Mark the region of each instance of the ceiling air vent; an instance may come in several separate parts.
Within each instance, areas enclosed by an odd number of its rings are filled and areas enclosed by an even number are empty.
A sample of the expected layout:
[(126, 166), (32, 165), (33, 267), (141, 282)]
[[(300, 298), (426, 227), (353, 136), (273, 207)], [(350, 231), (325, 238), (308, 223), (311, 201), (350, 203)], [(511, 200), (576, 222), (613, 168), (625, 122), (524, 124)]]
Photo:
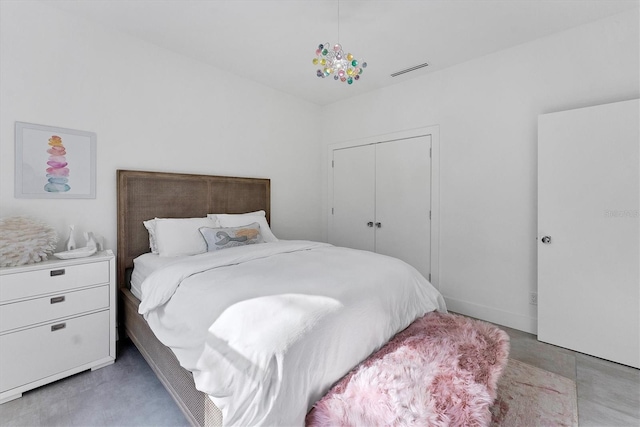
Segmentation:
[(424, 63), (393, 73), (389, 76), (394, 77), (396, 77), (403, 74), (420, 69), (428, 66), (430, 64), (426, 63)]

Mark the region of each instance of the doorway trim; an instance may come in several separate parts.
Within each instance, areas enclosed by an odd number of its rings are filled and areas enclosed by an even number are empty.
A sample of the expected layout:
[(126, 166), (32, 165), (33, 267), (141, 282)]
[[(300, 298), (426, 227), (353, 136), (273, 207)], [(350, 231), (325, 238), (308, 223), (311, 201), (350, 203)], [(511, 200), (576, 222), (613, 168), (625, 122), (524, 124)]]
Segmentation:
[(431, 282), (436, 289), (440, 289), (439, 277), (440, 273), (440, 259), (439, 255), (440, 249), (440, 185), (439, 181), (440, 171), (439, 165), (440, 161), (440, 141), (439, 124), (411, 129), (339, 142), (328, 145), (327, 164), (328, 175), (327, 224), (330, 224), (332, 214), (331, 210), (333, 199), (333, 174), (332, 170), (333, 151), (341, 149), (387, 142), (426, 136), (431, 136), (431, 231), (430, 254)]

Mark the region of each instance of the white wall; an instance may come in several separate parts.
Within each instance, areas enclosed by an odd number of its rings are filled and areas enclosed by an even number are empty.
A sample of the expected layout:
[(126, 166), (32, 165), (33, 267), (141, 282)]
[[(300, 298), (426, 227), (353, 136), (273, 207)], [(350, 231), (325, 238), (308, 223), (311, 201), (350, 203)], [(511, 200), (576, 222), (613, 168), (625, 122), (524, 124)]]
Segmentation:
[[(635, 13), (627, 13), (582, 26), (351, 99), (330, 105), (324, 109), (324, 122), (333, 123), (330, 133), (323, 136), (325, 146), (333, 143), (431, 125), (440, 125), (440, 289), (446, 298), (450, 309), (530, 332), (536, 332), (536, 307), (528, 304), (529, 293), (536, 291), (536, 222), (537, 118), (539, 114), (635, 98), (639, 96), (639, 22), (637, 8)], [(327, 148), (323, 151), (324, 199), (327, 207)]]
[[(57, 229), (62, 243), (66, 237), (68, 224), (75, 224), (80, 246), (84, 243), (80, 232), (91, 230), (106, 237), (106, 246), (116, 250), (116, 169), (152, 170), (272, 178), (272, 227), (275, 234), (284, 238), (322, 239), (321, 173), (319, 136), (312, 132), (314, 117), (322, 112), (319, 107), (165, 50), (61, 11), (42, 2), (2, 0), (0, 16), (0, 217), (27, 215), (46, 221)], [(97, 132), (97, 198), (68, 200), (14, 199), (14, 121), (20, 121)]]

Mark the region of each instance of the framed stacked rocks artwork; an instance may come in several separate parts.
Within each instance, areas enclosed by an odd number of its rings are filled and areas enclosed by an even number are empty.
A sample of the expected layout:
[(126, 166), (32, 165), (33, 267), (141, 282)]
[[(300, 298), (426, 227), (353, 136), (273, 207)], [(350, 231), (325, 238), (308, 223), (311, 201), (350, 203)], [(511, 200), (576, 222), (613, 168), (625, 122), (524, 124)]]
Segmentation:
[(20, 198), (96, 198), (96, 133), (20, 122), (16, 122), (15, 129), (15, 197)]

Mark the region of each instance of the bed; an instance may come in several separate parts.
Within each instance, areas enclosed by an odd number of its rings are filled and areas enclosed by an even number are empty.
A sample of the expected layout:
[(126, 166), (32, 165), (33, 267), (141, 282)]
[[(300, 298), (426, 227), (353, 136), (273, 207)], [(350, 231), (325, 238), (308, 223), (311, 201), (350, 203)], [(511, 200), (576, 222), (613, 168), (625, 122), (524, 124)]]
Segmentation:
[(143, 171), (117, 170), (117, 278), (120, 305), (119, 320), (126, 334), (138, 349), (183, 412), (190, 423), (195, 426), (216, 426), (222, 424), (222, 413), (205, 394), (195, 389), (192, 373), (181, 367), (173, 352), (158, 340), (143, 317), (138, 312), (140, 300), (132, 294), (129, 285), (135, 258), (149, 251), (149, 234), (142, 222), (154, 217), (175, 218), (203, 217), (212, 212), (241, 213), (262, 210), (266, 211), (266, 219), (270, 220), (270, 179), (245, 178)]
[[(270, 181), (265, 179), (118, 170), (118, 234), (117, 275), (121, 305), (121, 325), (192, 424), (202, 426), (222, 425), (222, 414), (241, 425), (262, 420), (267, 424), (274, 424), (275, 414), (297, 411), (295, 424), (303, 424), (306, 412), (340, 377), (420, 316), (437, 310), (446, 311), (442, 297), (418, 272), (396, 259), (315, 242), (285, 241), (227, 249), (182, 258), (148, 276), (140, 289), (130, 290), (134, 261), (139, 264), (149, 250), (149, 234), (143, 223), (151, 218), (202, 218), (213, 212), (232, 214), (261, 211), (266, 221), (270, 219)], [(369, 288), (362, 284), (376, 279), (366, 271), (374, 264), (393, 272), (395, 290), (383, 285), (363, 299)], [(202, 308), (191, 310), (205, 327), (181, 318), (186, 302)], [(264, 396), (271, 399), (269, 411), (247, 418)], [(285, 353), (265, 353), (252, 347), (262, 339), (261, 345), (286, 348)], [(214, 297), (203, 295), (202, 289), (221, 282), (229, 279)], [(338, 274), (322, 275), (326, 260), (341, 266)], [(195, 357), (190, 339), (199, 333), (203, 338)], [(362, 313), (368, 313), (365, 321), (358, 317), (351, 327), (339, 327)], [(242, 400), (228, 387), (241, 385)], [(252, 341), (245, 342), (257, 326), (261, 328)], [(387, 313), (380, 322), (373, 316), (379, 312)], [(311, 330), (313, 338), (297, 339)], [(265, 382), (254, 382), (253, 375), (264, 377)], [(323, 277), (322, 289), (317, 288), (317, 277)], [(284, 309), (272, 310), (272, 305), (281, 303)], [(346, 277), (334, 284), (333, 275)], [(408, 338), (413, 339), (424, 332), (424, 328)], [(287, 284), (289, 277), (296, 277), (294, 285)], [(354, 272), (350, 272), (350, 265), (358, 265)], [(233, 287), (229, 298), (223, 294)], [(450, 328), (452, 318), (445, 318)], [(344, 347), (345, 342), (358, 344)], [(272, 395), (272, 389), (283, 390)], [(236, 409), (236, 401), (244, 403)], [(386, 354), (385, 346), (379, 351)]]

